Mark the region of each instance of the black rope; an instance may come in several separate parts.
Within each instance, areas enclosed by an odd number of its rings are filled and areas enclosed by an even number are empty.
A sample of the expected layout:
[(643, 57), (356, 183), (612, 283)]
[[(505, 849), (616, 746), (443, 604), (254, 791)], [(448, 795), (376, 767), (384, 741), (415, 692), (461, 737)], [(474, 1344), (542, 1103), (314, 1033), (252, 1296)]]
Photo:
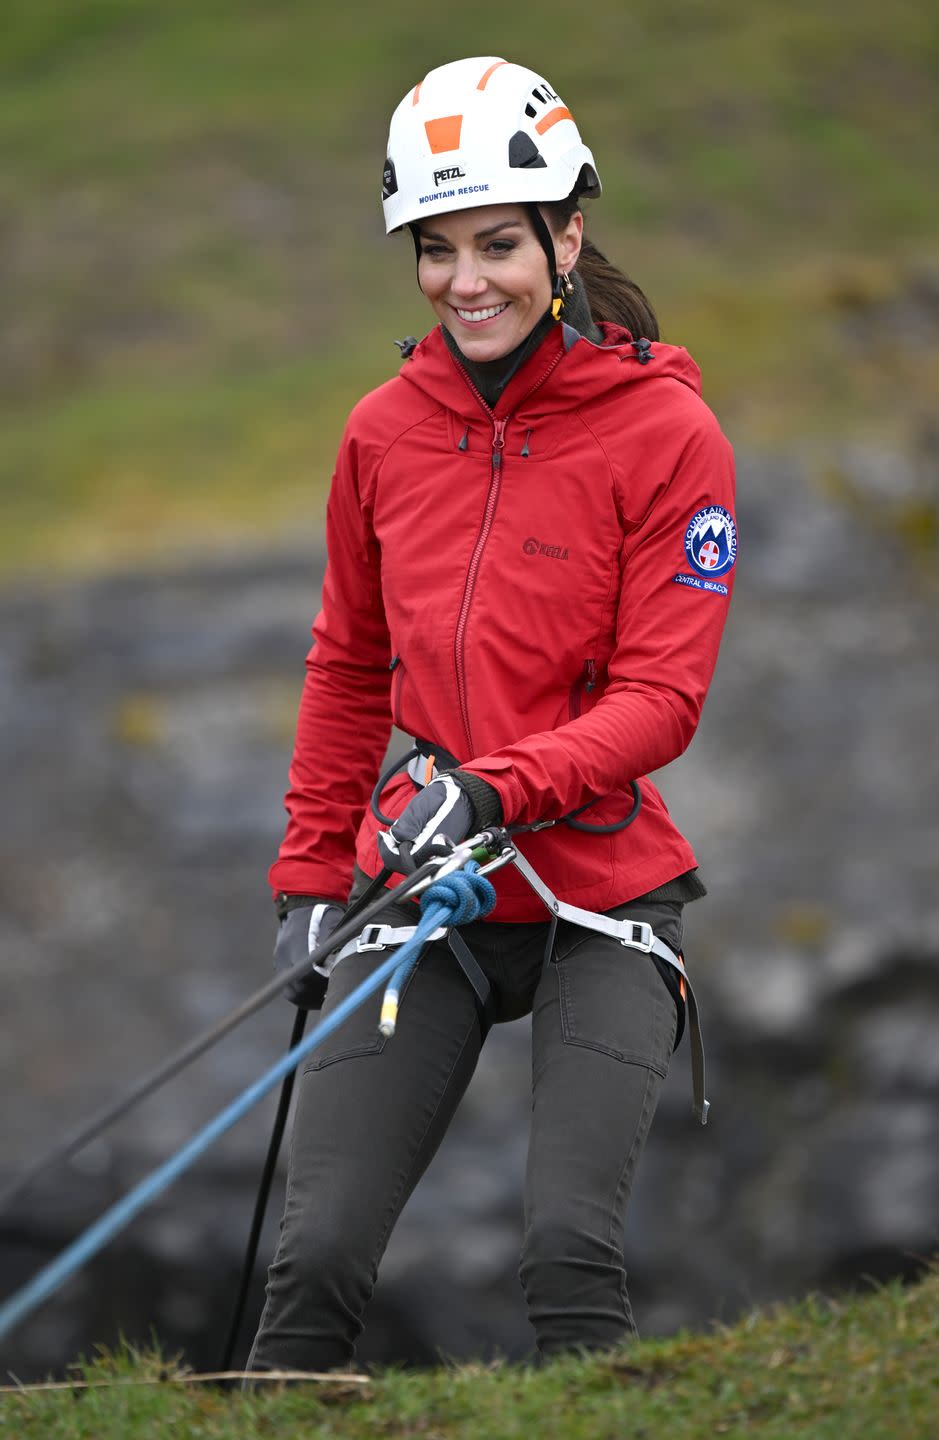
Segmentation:
[[(216, 1044), (241, 1023), (262, 1008), (296, 978), (308, 971), (310, 961), (304, 959), (291, 969), (280, 973), (223, 1019), (189, 1043), (139, 1082), (120, 1100), (101, 1109), (69, 1135), (65, 1137), (0, 1194), (0, 1212), (40, 1175), (57, 1163), (69, 1158)], [(324, 957), (356, 936), (361, 928), (356, 922), (360, 917), (365, 924), (385, 908), (386, 903), (406, 897), (416, 884), (434, 872), (438, 866), (428, 861), (394, 889), (374, 900), (366, 910), (360, 910), (358, 901), (329, 938), (321, 953)], [(383, 886), (390, 872), (384, 872)], [(371, 892), (366, 890), (363, 902)]]
[[(296, 1071), (292, 1070), (283, 1080), (279, 1102), (258, 1190), (233, 1313), (219, 1368), (222, 1372), (229, 1370), (243, 1320), (247, 1297), (253, 1275), (260, 1239), (291, 1101)], [(345, 921), (355, 920), (384, 886), (391, 873), (385, 868), (371, 883), (346, 913)], [(298, 1008), (287, 1050), (291, 1050), (302, 1040), (308, 1012)]]
[[(229, 1371), (242, 1323), (271, 1188), (276, 1168), (292, 1095), (296, 1071), (292, 1070), (283, 1080), (277, 1111), (256, 1199), (250, 1232), (242, 1267), (238, 1291), (227, 1337), (218, 1368), (223, 1371)], [(293, 1049), (303, 1037), (308, 1011), (298, 1008), (287, 1049)]]
[(625, 829), (638, 817), (642, 804), (642, 796), (638, 783), (633, 779), (630, 784), (633, 800), (632, 808), (621, 820), (607, 824), (595, 824), (579, 820), (575, 818), (597, 802), (593, 800), (562, 817), (562, 822), (572, 829), (586, 833), (603, 834), (615, 833)]
[(379, 800), (383, 790), (393, 777), (408, 765), (410, 761), (421, 753), (419, 748), (416, 744), (412, 749), (386, 769), (380, 776), (373, 790), (370, 801), (370, 807), (373, 814), (381, 823), (389, 826), (394, 823), (394, 819), (383, 814), (379, 806)]

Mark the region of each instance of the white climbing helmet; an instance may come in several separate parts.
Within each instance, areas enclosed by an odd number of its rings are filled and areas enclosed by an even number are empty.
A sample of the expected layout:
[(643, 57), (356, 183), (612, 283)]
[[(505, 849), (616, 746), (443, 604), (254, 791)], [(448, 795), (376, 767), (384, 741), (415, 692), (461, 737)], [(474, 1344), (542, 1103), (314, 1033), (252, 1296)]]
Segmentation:
[(401, 102), (392, 116), (381, 192), (387, 233), (431, 215), (488, 204), (549, 202), (564, 199), (577, 187), (578, 195), (597, 196), (601, 189), (592, 154), (584, 144), (569, 109), (544, 79), (525, 67), (494, 57), (476, 57), (453, 62), (432, 70)]

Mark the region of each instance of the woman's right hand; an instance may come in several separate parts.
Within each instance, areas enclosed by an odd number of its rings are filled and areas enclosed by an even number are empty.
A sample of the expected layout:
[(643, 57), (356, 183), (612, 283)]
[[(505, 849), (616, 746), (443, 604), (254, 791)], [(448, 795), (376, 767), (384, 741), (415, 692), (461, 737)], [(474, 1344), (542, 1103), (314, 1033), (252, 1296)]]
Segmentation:
[(383, 865), (395, 872), (410, 874), (433, 855), (445, 853), (473, 832), (474, 808), (471, 800), (459, 783), (450, 773), (444, 773), (418, 792), (388, 831), (379, 832), (375, 840)]

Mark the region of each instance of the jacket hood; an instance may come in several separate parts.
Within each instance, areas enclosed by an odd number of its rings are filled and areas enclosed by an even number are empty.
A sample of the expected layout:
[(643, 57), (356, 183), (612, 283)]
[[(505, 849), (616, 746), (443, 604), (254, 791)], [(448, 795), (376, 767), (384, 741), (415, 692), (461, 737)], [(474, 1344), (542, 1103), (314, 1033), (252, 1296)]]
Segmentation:
[[(634, 340), (627, 329), (604, 321), (600, 326), (604, 343), (596, 346), (569, 326), (558, 323), (512, 378), (492, 413), (499, 417), (511, 414), (523, 407), (530, 396), (539, 411), (574, 408), (625, 386), (665, 378), (679, 381), (700, 396), (700, 370), (686, 349), (658, 341)], [(439, 324), (407, 354), (400, 376), (443, 405), (469, 420), (478, 418), (487, 407), (457, 359), (449, 351)]]

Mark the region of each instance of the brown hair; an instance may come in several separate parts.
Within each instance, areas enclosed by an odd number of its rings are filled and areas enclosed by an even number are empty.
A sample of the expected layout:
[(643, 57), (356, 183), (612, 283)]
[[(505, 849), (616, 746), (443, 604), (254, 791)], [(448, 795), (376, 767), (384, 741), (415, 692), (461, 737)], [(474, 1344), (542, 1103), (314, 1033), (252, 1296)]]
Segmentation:
[[(576, 269), (583, 281), (594, 322), (610, 321), (626, 327), (634, 338), (644, 337), (652, 341), (660, 338), (658, 322), (652, 305), (639, 286), (616, 266), (584, 235)], [(576, 192), (564, 200), (540, 205), (550, 226), (555, 232), (563, 230), (579, 207)]]

